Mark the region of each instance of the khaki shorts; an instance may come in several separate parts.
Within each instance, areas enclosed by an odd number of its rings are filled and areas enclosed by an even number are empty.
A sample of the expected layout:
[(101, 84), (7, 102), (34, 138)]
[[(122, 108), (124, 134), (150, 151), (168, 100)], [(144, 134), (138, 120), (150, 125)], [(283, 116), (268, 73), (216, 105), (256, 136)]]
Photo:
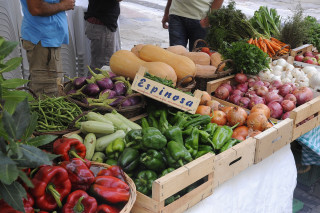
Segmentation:
[(36, 45), (29, 41), (23, 40), (22, 44), (27, 53), (27, 57), (29, 64), (29, 72), (30, 74), (29, 79), (30, 81), (28, 85), (38, 96), (45, 94), (49, 96), (58, 96), (59, 94), (60, 87), (62, 80), (62, 65), (60, 57), (60, 53), (61, 47), (42, 47), (40, 42)]

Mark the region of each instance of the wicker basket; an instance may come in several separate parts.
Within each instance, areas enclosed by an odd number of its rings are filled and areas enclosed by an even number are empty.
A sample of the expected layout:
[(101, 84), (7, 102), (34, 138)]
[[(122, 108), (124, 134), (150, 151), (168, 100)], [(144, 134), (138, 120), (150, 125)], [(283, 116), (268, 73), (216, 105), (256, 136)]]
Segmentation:
[[(200, 52), (202, 47), (209, 47), (207, 48), (211, 49), (208, 45), (208, 44), (205, 40), (201, 39), (199, 39), (195, 41), (193, 47), (192, 52)], [(203, 43), (204, 45), (205, 46), (197, 47), (199, 43)]]
[[(138, 115), (142, 113), (143, 113), (146, 104), (145, 101), (144, 96), (139, 93), (135, 93), (125, 97), (124, 99), (120, 101), (118, 105), (115, 107), (89, 106), (89, 105), (82, 102), (67, 95), (66, 96), (67, 92), (71, 89), (71, 82), (66, 82), (64, 86), (63, 92), (66, 99), (70, 101), (71, 102), (75, 103), (82, 108), (86, 110), (93, 110), (97, 112), (104, 113), (110, 112), (113, 110), (115, 110), (127, 118), (130, 118)], [(138, 104), (133, 106), (123, 107), (121, 106), (123, 102), (129, 98), (137, 96), (141, 97), (141, 103)]]
[[(179, 81), (177, 83), (176, 88), (179, 89), (184, 92), (190, 92), (195, 88), (196, 84), (195, 77), (190, 75), (188, 75), (186, 76)], [(185, 80), (189, 78), (193, 78), (192, 79), (189, 83), (184, 83)]]
[[(129, 200), (126, 204), (122, 209), (120, 212), (121, 213), (130, 213), (131, 210), (136, 200), (137, 193), (136, 191), (136, 187), (132, 179), (125, 173), (126, 183), (129, 185), (130, 189), (130, 196)], [(95, 162), (91, 162), (93, 167), (94, 166), (107, 168), (111, 167), (107, 164), (99, 163)]]
[(218, 66), (215, 72), (211, 72), (213, 73), (203, 75), (197, 74), (195, 77), (196, 82), (195, 89), (200, 89), (198, 90), (206, 91), (207, 89), (207, 82), (217, 79), (222, 78), (233, 73), (233, 69), (224, 70), (220, 71), (221, 70), (220, 67), (228, 62), (234, 63), (233, 62), (231, 59), (227, 59), (227, 60), (222, 61)]

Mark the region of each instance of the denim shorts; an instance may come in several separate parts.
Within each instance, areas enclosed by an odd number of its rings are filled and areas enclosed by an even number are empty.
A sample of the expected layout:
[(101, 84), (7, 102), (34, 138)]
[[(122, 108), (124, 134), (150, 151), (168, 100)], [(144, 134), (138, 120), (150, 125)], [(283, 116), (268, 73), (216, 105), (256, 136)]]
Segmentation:
[(206, 29), (202, 28), (200, 24), (200, 20), (192, 19), (179, 16), (175, 15), (169, 15), (169, 22), (168, 20), (169, 26), (169, 38), (170, 46), (179, 45), (185, 46), (186, 47), (188, 43), (189, 49), (189, 51), (192, 51), (194, 43), (197, 39), (205, 39), (205, 38), (207, 31)]

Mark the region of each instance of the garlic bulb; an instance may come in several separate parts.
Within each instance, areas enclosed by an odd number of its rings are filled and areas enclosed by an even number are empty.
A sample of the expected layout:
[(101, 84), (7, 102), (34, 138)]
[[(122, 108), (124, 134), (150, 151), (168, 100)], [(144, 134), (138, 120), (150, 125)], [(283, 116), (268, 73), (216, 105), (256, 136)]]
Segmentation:
[(283, 69), (283, 67), (278, 65), (276, 65), (273, 69), (273, 74), (279, 76), (281, 76)]
[(291, 79), (287, 78), (285, 78), (280, 81), (283, 83), (291, 83)]
[(281, 81), (281, 76), (276, 76), (276, 75), (271, 78), (272, 81), (277, 80)]
[(288, 63), (285, 69), (285, 71), (292, 71), (295, 67), (291, 64)]
[(281, 58), (277, 60), (277, 65), (279, 65), (283, 67), (285, 67), (287, 65), (287, 61), (284, 59)]

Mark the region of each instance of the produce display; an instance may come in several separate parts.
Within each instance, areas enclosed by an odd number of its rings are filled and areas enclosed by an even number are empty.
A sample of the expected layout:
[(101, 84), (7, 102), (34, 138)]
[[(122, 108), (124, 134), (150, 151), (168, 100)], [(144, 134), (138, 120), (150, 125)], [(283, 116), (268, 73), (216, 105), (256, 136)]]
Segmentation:
[(318, 53), (310, 51), (306, 51), (305, 53), (301, 54), (295, 56), (294, 60), (297, 61), (306, 63), (314, 65), (316, 65), (320, 66), (320, 53)]

